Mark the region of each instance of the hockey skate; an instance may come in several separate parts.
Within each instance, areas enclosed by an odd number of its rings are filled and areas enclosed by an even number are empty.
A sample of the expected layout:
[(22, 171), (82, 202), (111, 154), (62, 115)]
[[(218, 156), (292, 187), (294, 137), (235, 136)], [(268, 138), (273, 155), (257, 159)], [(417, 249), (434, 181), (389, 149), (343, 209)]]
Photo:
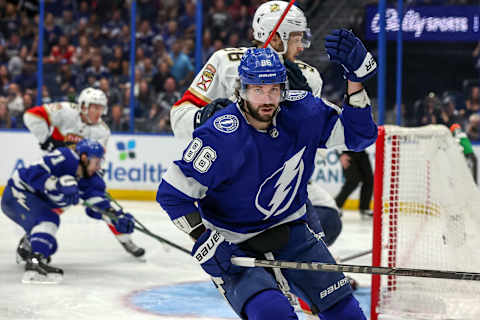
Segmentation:
[(142, 248), (137, 246), (131, 239), (132, 238), (121, 239), (121, 240), (117, 238), (126, 251), (132, 255), (137, 258), (144, 256), (145, 252), (146, 251)]
[(31, 246), (26, 233), (20, 240), (16, 250), (16, 264), (20, 264), (27, 261), (27, 259), (31, 256), (32, 252), (31, 251)]
[[(31, 245), (28, 239), (28, 235), (26, 234), (20, 239), (16, 252), (16, 263), (19, 264), (26, 262), (31, 257), (32, 253)], [(50, 263), (51, 259), (50, 257), (46, 258), (43, 262), (47, 264)]]
[(56, 284), (62, 281), (63, 277), (63, 270), (59, 268), (46, 264), (46, 260), (42, 255), (38, 253), (31, 254), (26, 260), (25, 271), (21, 282), (28, 284)]

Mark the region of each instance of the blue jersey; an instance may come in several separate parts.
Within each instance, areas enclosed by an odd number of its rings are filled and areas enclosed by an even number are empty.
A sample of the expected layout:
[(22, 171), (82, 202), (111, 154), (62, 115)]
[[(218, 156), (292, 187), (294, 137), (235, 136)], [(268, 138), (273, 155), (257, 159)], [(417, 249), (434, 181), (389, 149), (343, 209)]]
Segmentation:
[[(55, 190), (51, 191), (46, 190), (46, 182), (52, 175), (58, 178), (64, 175), (70, 175), (76, 178), (78, 183), (80, 197), (85, 200), (103, 209), (109, 208), (109, 201), (105, 195), (105, 184), (102, 178), (97, 174), (87, 178), (77, 178), (77, 170), (80, 164), (80, 160), (77, 154), (69, 148), (59, 148), (54, 151), (42, 157), (40, 161), (28, 165), (15, 171), (10, 179), (8, 183), (13, 187), (22, 192), (29, 192), (38, 196), (43, 199), (46, 205), (52, 208), (64, 208), (65, 205), (55, 200), (60, 197), (56, 194)], [(87, 208), (87, 213), (92, 217), (97, 219), (101, 218), (101, 214)]]
[(335, 147), (359, 151), (364, 149), (375, 141), (377, 136), (377, 127), (371, 116), (371, 107), (359, 108), (344, 105), (343, 110), (303, 91), (288, 92), (286, 100), (280, 104), (280, 108), (273, 120), (272, 124), (267, 130), (261, 131), (249, 125), (238, 105), (233, 104), (218, 112), (203, 125), (194, 131), (193, 139), (183, 153), (182, 159), (174, 162), (164, 176), (157, 193), (157, 200), (172, 220), (195, 211), (200, 211), (205, 227), (219, 230), (228, 241), (238, 243), (248, 239), (273, 226), (304, 218), (307, 195), (307, 183), (314, 169), (314, 159), (317, 149)]

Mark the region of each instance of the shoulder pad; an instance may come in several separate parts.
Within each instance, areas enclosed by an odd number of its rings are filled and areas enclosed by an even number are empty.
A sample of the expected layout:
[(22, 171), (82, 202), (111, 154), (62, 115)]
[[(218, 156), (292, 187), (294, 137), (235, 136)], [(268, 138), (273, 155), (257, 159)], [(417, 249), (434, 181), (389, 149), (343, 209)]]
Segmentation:
[(52, 102), (54, 103), (49, 103), (44, 105), (44, 107), (49, 113), (54, 112), (60, 111), (61, 110), (65, 110), (72, 109), (78, 112), (79, 110), (78, 106), (74, 103), (66, 102)]
[(222, 58), (225, 57), (229, 60), (227, 61), (233, 62), (240, 61), (247, 48), (243, 47), (239, 47), (241, 48), (227, 48), (221, 49), (215, 52), (214, 55), (222, 56)]
[(308, 94), (309, 93), (308, 91), (300, 90), (288, 90), (286, 94), (285, 99), (287, 101), (296, 101), (304, 99)]

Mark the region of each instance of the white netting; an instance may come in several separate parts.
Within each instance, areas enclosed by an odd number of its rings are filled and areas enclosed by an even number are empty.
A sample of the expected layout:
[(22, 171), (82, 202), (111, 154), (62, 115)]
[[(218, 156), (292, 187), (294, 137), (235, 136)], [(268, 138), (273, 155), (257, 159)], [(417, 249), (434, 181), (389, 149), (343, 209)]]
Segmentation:
[[(382, 244), (381, 265), (393, 267), (415, 268), (472, 272), (480, 272), (480, 193), (474, 182), (459, 145), (446, 127), (438, 125), (418, 128), (402, 128), (394, 126), (385, 126), (385, 137), (382, 224)], [(378, 307), (379, 319), (480, 319), (480, 281), (449, 280), (407, 277), (395, 277), (381, 276), (380, 293)]]

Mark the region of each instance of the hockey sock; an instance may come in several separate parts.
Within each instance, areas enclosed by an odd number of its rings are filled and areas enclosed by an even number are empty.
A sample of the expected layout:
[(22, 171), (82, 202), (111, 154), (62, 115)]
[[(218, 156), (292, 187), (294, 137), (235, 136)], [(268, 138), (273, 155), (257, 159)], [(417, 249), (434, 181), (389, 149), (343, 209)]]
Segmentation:
[(48, 221), (44, 221), (33, 227), (29, 238), (33, 254), (34, 253), (40, 253), (46, 258), (55, 253), (57, 249), (57, 242), (55, 237), (58, 227), (55, 223)]
[(350, 294), (342, 299), (342, 300), (338, 302), (332, 307), (328, 309), (321, 313), (320, 319), (327, 320), (334, 320), (338, 319), (347, 320), (367, 320), (362, 310), (359, 305), (359, 302)]
[(32, 249), (32, 252), (36, 253), (40, 253), (46, 258), (50, 256), (57, 251), (57, 242), (55, 238), (51, 235), (46, 233), (35, 233), (30, 236), (30, 240)]
[(298, 318), (288, 300), (279, 290), (270, 289), (261, 292), (251, 298), (244, 306), (244, 312), (249, 320), (293, 320)]

